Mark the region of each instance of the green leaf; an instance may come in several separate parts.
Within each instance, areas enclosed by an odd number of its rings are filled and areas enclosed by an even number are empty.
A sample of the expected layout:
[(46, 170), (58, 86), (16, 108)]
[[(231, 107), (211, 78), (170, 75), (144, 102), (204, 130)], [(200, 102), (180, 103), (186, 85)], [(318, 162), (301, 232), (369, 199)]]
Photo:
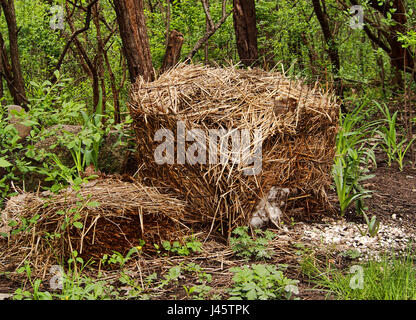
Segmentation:
[(12, 166), (13, 166), (10, 162), (5, 159), (5, 157), (1, 157), (0, 160), (0, 168), (6, 168)]
[(257, 298), (257, 293), (255, 289), (252, 289), (248, 291), (246, 295), (247, 299), (250, 300), (256, 300)]
[(87, 206), (90, 207), (99, 207), (100, 205), (100, 203), (95, 201), (94, 201), (87, 203)]
[(80, 222), (75, 222), (74, 221), (73, 226), (78, 229), (82, 229), (83, 228), (83, 224)]

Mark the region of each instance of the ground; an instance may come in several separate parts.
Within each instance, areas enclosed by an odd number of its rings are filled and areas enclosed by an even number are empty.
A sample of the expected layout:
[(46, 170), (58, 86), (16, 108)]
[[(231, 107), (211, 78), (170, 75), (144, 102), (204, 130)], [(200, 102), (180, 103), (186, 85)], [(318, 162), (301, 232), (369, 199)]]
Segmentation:
[[(405, 249), (416, 237), (416, 222), (414, 218), (416, 211), (416, 170), (407, 167), (402, 173), (396, 166), (387, 167), (384, 161), (380, 161), (376, 168), (372, 170), (375, 177), (367, 181), (365, 187), (375, 191), (372, 197), (367, 200), (368, 216), (376, 215), (381, 223), (380, 230), (376, 237), (361, 236), (356, 226), (357, 224), (364, 228), (363, 219), (355, 216), (352, 210), (347, 213), (345, 217), (332, 216), (313, 223), (294, 220), (290, 223), (286, 223), (282, 228), (274, 230), (278, 235), (273, 242), (273, 256), (271, 260), (267, 260), (267, 264), (288, 264), (286, 275), (290, 278), (299, 280), (299, 299), (333, 299), (326, 292), (315, 287), (302, 272), (300, 264), (306, 255), (312, 254), (320, 260), (341, 269), (345, 269), (358, 260), (342, 253), (350, 249), (355, 249), (363, 252), (362, 257), (379, 252), (393, 250), (397, 251)], [(228, 297), (225, 292), (232, 279), (231, 267), (246, 265), (247, 261), (236, 257), (223, 241), (210, 239), (203, 246), (203, 253), (193, 255), (186, 257), (149, 257), (143, 254), (143, 258), (129, 269), (133, 277), (142, 279), (156, 271), (160, 276), (166, 274), (171, 267), (180, 263), (187, 265), (192, 262), (201, 266), (205, 273), (211, 274), (213, 279), (209, 286), (213, 288), (210, 297), (223, 299)], [(189, 288), (196, 284), (197, 278), (195, 274), (184, 272), (184, 276), (180, 278), (178, 283), (158, 290), (156, 299), (188, 299), (184, 286)], [(4, 264), (5, 259), (0, 255), (0, 263), (2, 274), (0, 271), (0, 300), (22, 286), (19, 277), (8, 272), (14, 269)], [(117, 271), (112, 271), (107, 274), (108, 279), (117, 277)], [(196, 236), (204, 242), (203, 233)], [(332, 196), (335, 208), (336, 197)], [(261, 263), (252, 261), (248, 263)]]

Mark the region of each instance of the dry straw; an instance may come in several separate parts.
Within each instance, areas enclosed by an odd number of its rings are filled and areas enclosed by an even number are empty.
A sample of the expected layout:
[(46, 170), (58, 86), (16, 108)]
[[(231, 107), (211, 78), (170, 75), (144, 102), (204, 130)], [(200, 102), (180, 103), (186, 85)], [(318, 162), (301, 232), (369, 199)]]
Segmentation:
[[(330, 172), (335, 151), (335, 137), (337, 132), (339, 105), (331, 92), (321, 90), (318, 85), (308, 86), (297, 80), (290, 80), (283, 74), (255, 69), (241, 70), (234, 67), (215, 68), (198, 65), (180, 64), (150, 84), (139, 77), (131, 92), (130, 110), (133, 117), (138, 146), (138, 154), (140, 166), (139, 175), (145, 184), (174, 192), (187, 202), (187, 211), (193, 214), (185, 218), (186, 222), (209, 222), (212, 227), (230, 231), (234, 226), (248, 224), (258, 201), (274, 186), (290, 188), (292, 196), (286, 211), (298, 214), (318, 213), (328, 208), (326, 192), (330, 184)], [(160, 142), (154, 142), (155, 134), (159, 129), (166, 128), (176, 134), (178, 121), (184, 121), (187, 130), (202, 129), (248, 130), (252, 133), (250, 150), (255, 150), (256, 142), (255, 130), (262, 130), (262, 172), (257, 175), (244, 175), (247, 164), (243, 161), (237, 164), (230, 161), (225, 164), (169, 164), (159, 165), (155, 162), (154, 151)]]
[[(154, 243), (181, 238), (189, 230), (181, 224), (185, 210), (185, 204), (181, 201), (161, 193), (157, 189), (144, 186), (138, 183), (126, 182), (113, 177), (93, 181), (84, 186), (78, 191), (69, 188), (56, 195), (47, 193), (36, 194), (24, 193), (10, 199), (1, 217), (0, 226), (4, 231), (8, 231), (10, 235), (7, 243), (2, 246), (10, 263), (14, 261), (18, 264), (22, 264), (26, 259), (35, 266), (35, 270), (46, 270), (49, 265), (67, 259), (74, 250), (87, 259), (95, 257), (97, 262), (105, 254), (111, 254), (115, 251), (125, 254), (130, 248), (140, 245), (140, 238), (146, 242), (145, 246), (152, 247)], [(17, 221), (17, 226), (5, 230), (5, 226), (9, 226), (10, 221)], [(28, 228), (15, 234), (14, 230), (22, 229), (25, 224)], [(78, 222), (83, 225), (73, 223)]]

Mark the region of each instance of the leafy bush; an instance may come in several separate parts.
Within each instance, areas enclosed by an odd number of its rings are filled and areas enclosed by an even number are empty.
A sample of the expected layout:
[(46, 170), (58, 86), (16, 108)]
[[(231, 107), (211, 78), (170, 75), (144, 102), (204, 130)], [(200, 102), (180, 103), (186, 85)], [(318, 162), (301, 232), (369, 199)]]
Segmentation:
[(276, 235), (272, 232), (268, 230), (264, 232), (259, 229), (255, 231), (256, 237), (254, 240), (248, 233), (248, 227), (238, 227), (232, 232), (237, 237), (230, 237), (230, 244), (232, 249), (237, 256), (242, 257), (246, 259), (250, 259), (254, 257), (256, 260), (263, 259), (269, 259), (272, 255), (272, 251), (269, 247), (271, 241)]
[[(294, 294), (298, 294), (297, 280), (293, 280), (288, 278), (283, 275), (283, 272), (273, 265), (256, 264), (256, 265), (232, 268), (231, 270), (234, 274), (233, 279), (233, 285), (229, 292), (231, 300), (265, 300), (288, 299)], [(287, 266), (281, 266), (279, 267), (285, 269)]]
[(202, 243), (198, 241), (193, 237), (190, 239), (185, 241), (185, 244), (182, 245), (179, 241), (175, 241), (172, 243), (169, 241), (163, 241), (162, 245), (165, 250), (172, 253), (177, 254), (181, 256), (187, 256), (191, 254), (192, 253), (198, 253), (202, 252)]

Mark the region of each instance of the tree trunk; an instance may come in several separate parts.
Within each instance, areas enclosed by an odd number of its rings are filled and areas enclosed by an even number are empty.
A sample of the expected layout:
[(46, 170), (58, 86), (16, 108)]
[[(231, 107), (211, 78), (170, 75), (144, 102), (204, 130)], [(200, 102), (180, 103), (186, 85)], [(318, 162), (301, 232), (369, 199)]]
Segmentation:
[(180, 56), (182, 47), (184, 40), (184, 36), (179, 32), (175, 30), (172, 30), (170, 34), (170, 35), (165, 55), (162, 66), (160, 70), (160, 74), (164, 73), (164, 72), (173, 67), (178, 63)]
[[(391, 18), (395, 23), (387, 26), (383, 26), (377, 21), (372, 21), (366, 17), (365, 20), (368, 23), (364, 26), (364, 30), (371, 41), (384, 50), (390, 56), (391, 63), (397, 70), (404, 71), (413, 75), (413, 70), (415, 62), (412, 56), (411, 48), (403, 48), (402, 43), (398, 41), (398, 33), (405, 34), (408, 30), (408, 24), (405, 1), (401, 0), (384, 1), (370, 0), (369, 5), (385, 18), (389, 18), (389, 13), (391, 13)], [(378, 32), (378, 36), (367, 26), (370, 25)], [(359, 2), (355, 0), (351, 0), (351, 4), (358, 6)], [(412, 77), (416, 82), (416, 75)], [(382, 37), (379, 36), (381, 33)]]
[(0, 101), (1, 99), (0, 104), (4, 106), (5, 104), (6, 106), (6, 104), (3, 98), (4, 98), (3, 83), (3, 78), (1, 74), (1, 66), (0, 68)]
[[(95, 59), (95, 63), (100, 84), (101, 88), (101, 99), (102, 103), (101, 110), (102, 114), (106, 114), (106, 91), (105, 80), (104, 61), (104, 57), (105, 45), (102, 36), (101, 32), (100, 17), (100, 13), (101, 9), (98, 1), (93, 8), (94, 12), (94, 16), (93, 20), (96, 28), (97, 46), (97, 51)], [(98, 100), (94, 107), (94, 113), (96, 111), (98, 104)]]
[(147, 33), (147, 29), (145, 21), (143, 1), (141, 0), (114, 0), (114, 4), (121, 37), (123, 45), (123, 49), (127, 62), (131, 81), (133, 84), (138, 76), (143, 76), (146, 81), (154, 81), (154, 72), (151, 58), (149, 41)]
[(1, 52), (0, 54), (0, 101), (0, 105), (6, 105), (6, 103), (4, 99), (3, 100), (4, 96), (3, 81), (3, 69), (2, 65)]
[(258, 64), (258, 57), (257, 34), (256, 17), (255, 4), (254, 0), (233, 0), (234, 12), (234, 26), (236, 37), (237, 50), (242, 63), (247, 66), (252, 66)]
[[(3, 10), (5, 16), (8, 29), (9, 43), (10, 57), (11, 65), (10, 74), (11, 78), (6, 79), (11, 95), (12, 93), (13, 99), (15, 104), (22, 106), (26, 108), (27, 100), (25, 90), (24, 81), (21, 69), (20, 59), (18, 47), (18, 41), (17, 39), (18, 33), (15, 13), (14, 0), (0, 0), (0, 3)], [(3, 61), (3, 66), (6, 68), (7, 66), (4, 62), (8, 59), (4, 47), (0, 48)], [(0, 45), (4, 45), (4, 43), (0, 43)]]
[(329, 23), (328, 18), (324, 11), (320, 0), (312, 0), (314, 11), (320, 24), (326, 45), (327, 45), (327, 53), (331, 62), (332, 68), (332, 73), (334, 76), (336, 94), (342, 97), (343, 96), (343, 92), (341, 80), (339, 77), (340, 61), (338, 47), (333, 36)]

